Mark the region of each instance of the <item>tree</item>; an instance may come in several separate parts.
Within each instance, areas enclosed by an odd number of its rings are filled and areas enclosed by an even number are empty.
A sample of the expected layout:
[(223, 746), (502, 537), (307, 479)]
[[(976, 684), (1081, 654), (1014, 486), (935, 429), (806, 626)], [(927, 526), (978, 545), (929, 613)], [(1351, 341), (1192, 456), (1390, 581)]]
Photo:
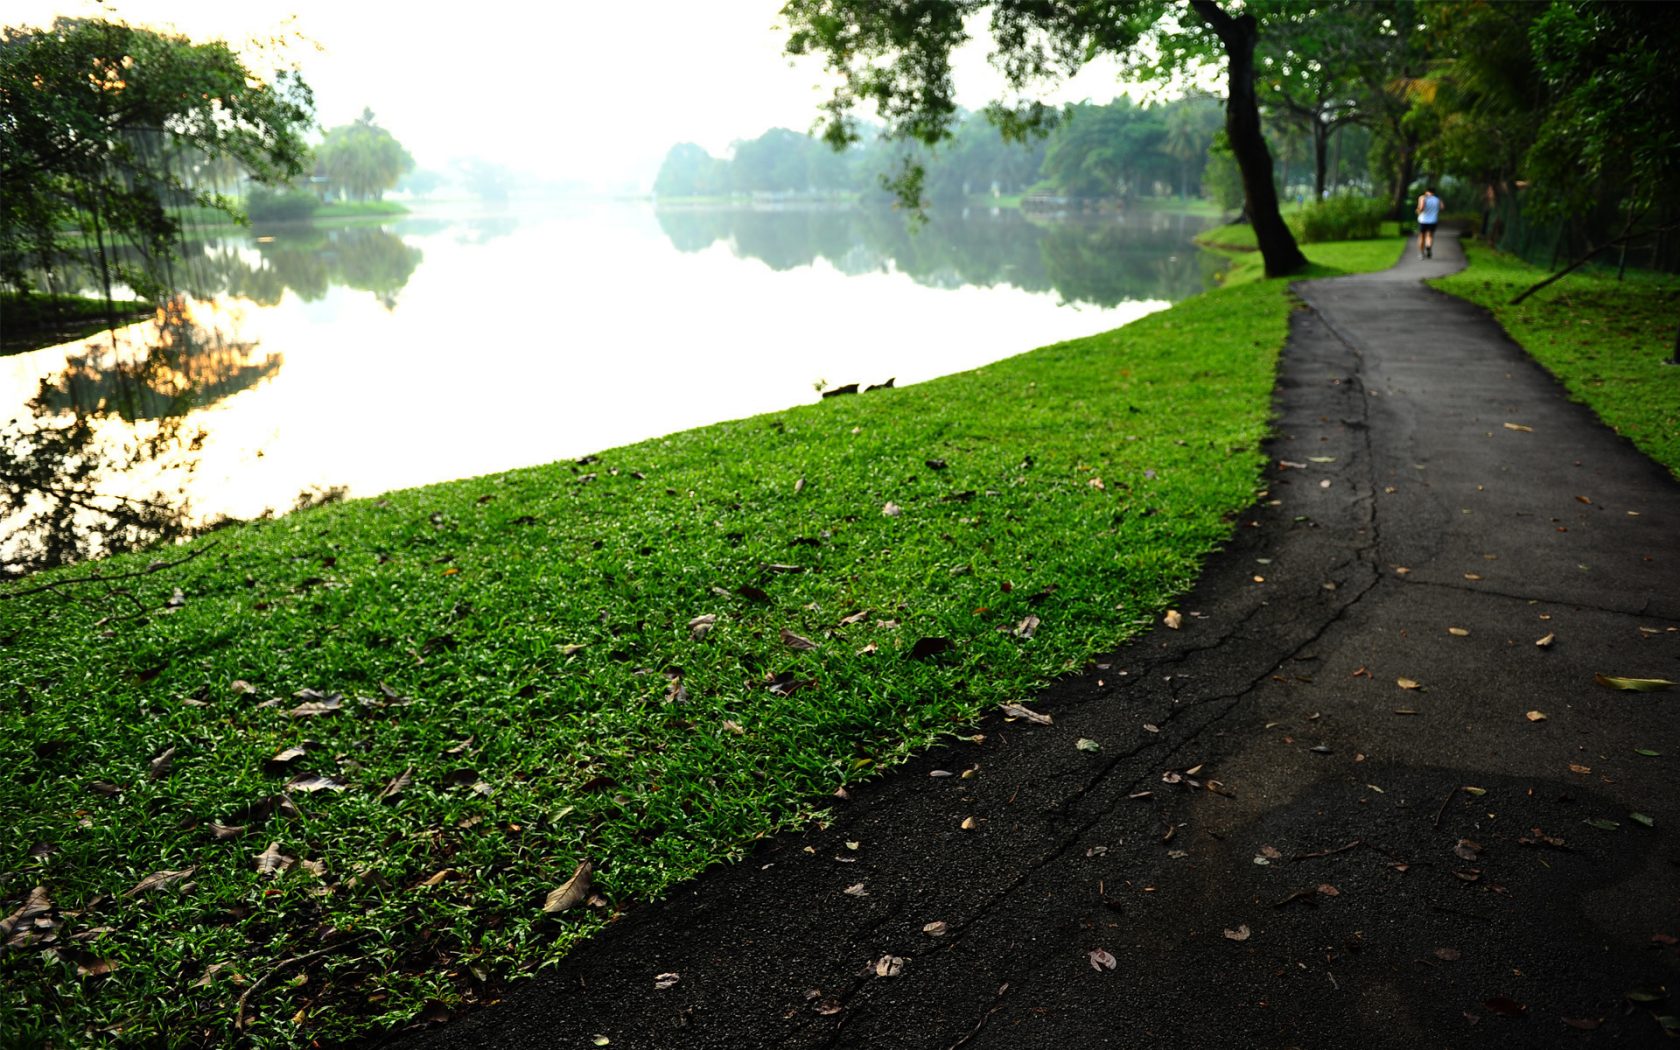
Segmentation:
[(1166, 119), (1166, 136), (1160, 147), (1161, 151), (1179, 162), (1181, 199), (1187, 200), (1190, 164), (1205, 157), (1211, 138), (1211, 128), (1208, 120), (1209, 112), (1204, 101), (1187, 99), (1169, 108)]
[[(936, 146), (949, 139), (957, 117), (950, 53), (971, 39), (965, 22), (987, 10), (997, 49), (992, 58), (1014, 92), (1072, 74), (1099, 55), (1117, 56), (1131, 71), (1161, 77), (1223, 56), (1228, 85), (1226, 130), (1239, 163), (1258, 242), (1268, 275), (1296, 273), (1307, 264), (1280, 214), (1270, 156), (1262, 131), (1254, 81), (1254, 57), (1260, 24), (1253, 13), (1233, 14), (1214, 0), (1189, 0), (1194, 19), (1184, 19), (1182, 7), (1166, 0), (1115, 0), (1102, 4), (1065, 4), (1031, 0), (924, 0), (885, 5), (874, 0), (789, 0), (781, 11), (790, 31), (786, 47), (792, 55), (820, 54), (842, 81), (825, 104), (824, 138), (838, 150), (857, 139), (856, 105), (873, 104), (893, 139)], [(1020, 101), (1011, 107), (996, 102), (986, 111), (1011, 140), (1024, 140), (1056, 123), (1058, 112), (1035, 101)], [(902, 200), (918, 206), (924, 171), (913, 161), (905, 165), (896, 184)]]
[[(0, 283), (25, 293), (42, 279), (50, 292), (77, 255), (88, 254), (109, 299), (112, 283), (123, 282), (144, 296), (161, 299), (170, 291), (170, 267), (181, 237), (180, 207), (197, 206), (238, 214), (237, 206), (219, 191), (232, 162), (259, 183), (282, 184), (301, 173), (307, 152), (302, 132), (313, 123), (311, 89), (293, 73), (282, 71), (267, 79), (252, 70), (222, 41), (195, 43), (187, 38), (110, 21), (59, 18), (48, 29), (0, 28)], [(115, 249), (120, 241), (133, 247), (127, 262)]]
[(385, 191), (394, 188), (405, 173), (415, 169), (415, 160), (388, 130), (378, 125), (370, 108), (364, 107), (363, 114), (350, 124), (338, 126), (328, 131), (315, 153), (324, 168), (329, 188), (350, 198), (380, 200)]
[(1275, 3), (1269, 6), (1257, 60), (1261, 103), (1303, 129), (1311, 138), (1315, 168), (1314, 195), (1321, 198), (1325, 193), (1329, 138), (1340, 127), (1366, 119), (1358, 94), (1357, 64), (1364, 56), (1364, 18), (1355, 10), (1365, 5), (1345, 1), (1319, 4)]
[(1163, 154), (1158, 150), (1167, 137), (1167, 125), (1158, 113), (1138, 107), (1123, 95), (1105, 106), (1085, 104), (1068, 107), (1064, 121), (1050, 140), (1043, 164), (1043, 172), (1065, 195), (1095, 198), (1136, 196), (1140, 184), (1151, 175), (1158, 174)]
[(671, 148), (662, 164), (653, 187), (656, 194), (663, 197), (694, 197), (727, 196), (732, 188), (730, 165), (728, 161), (712, 157), (703, 147), (693, 143), (679, 143)]

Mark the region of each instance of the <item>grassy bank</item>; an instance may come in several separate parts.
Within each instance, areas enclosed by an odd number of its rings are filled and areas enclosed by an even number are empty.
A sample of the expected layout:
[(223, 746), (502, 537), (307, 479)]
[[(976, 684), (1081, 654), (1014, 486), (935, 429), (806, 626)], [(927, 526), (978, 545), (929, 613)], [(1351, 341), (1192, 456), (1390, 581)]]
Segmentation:
[(1565, 384), (1573, 398), (1591, 407), (1602, 419), (1652, 457), (1680, 475), (1680, 368), (1661, 363), (1672, 355), (1680, 303), (1680, 277), (1631, 271), (1622, 282), (1602, 271), (1576, 271), (1514, 307), (1508, 304), (1517, 294), (1547, 276), (1544, 270), (1475, 242), (1465, 242), (1470, 266), (1457, 275), (1429, 282), (1434, 286), (1488, 308), (1518, 343)]
[[(595, 458), (413, 489), (230, 529), (161, 556), (194, 560), (147, 572), (159, 553), (125, 557), (0, 588), (1, 700), (10, 730), (0, 741), (0, 801), (9, 829), (0, 863), (0, 915), (15, 915), (39, 886), (45, 911), (1, 959), (0, 1030), (65, 1046), (121, 1040), (192, 1046), (227, 1039), (247, 991), (254, 1046), (302, 1046), (485, 1001), (613, 919), (772, 830), (821, 818), (826, 797), (1003, 701), (1016, 701), (1157, 617), (1255, 497), (1275, 367), (1291, 306), (1283, 281), (1254, 281), (1198, 297), (1119, 329), (911, 387), (845, 397), (612, 449)], [(588, 860), (594, 876), (574, 908), (545, 917), (543, 902)], [(1371, 257), (1367, 244), (1310, 246), (1322, 274)], [(276, 974), (275, 963), (317, 952), (307, 963)]]
[(0, 295), (0, 356), (15, 354), (77, 340), (107, 329), (113, 314), (118, 325), (122, 325), (153, 315), (153, 304), (139, 301), (116, 300), (108, 308), (104, 299), (80, 296), (39, 294), (21, 295), (7, 292)]

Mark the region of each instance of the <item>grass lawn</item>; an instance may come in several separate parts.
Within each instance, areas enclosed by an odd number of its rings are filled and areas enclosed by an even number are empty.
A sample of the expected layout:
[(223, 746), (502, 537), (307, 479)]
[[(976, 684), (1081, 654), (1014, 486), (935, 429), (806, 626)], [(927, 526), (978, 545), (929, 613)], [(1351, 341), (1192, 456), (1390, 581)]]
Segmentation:
[(339, 201), (321, 204), (313, 213), (311, 218), (318, 219), (355, 218), (377, 216), (397, 216), (409, 214), (411, 210), (403, 204), (395, 201)]
[(1475, 242), (1465, 241), (1470, 267), (1456, 275), (1428, 282), (1435, 287), (1488, 308), (1518, 343), (1563, 382), (1574, 399), (1588, 405), (1606, 422), (1650, 456), (1680, 475), (1680, 368), (1661, 363), (1672, 356), (1676, 326), (1680, 319), (1680, 277), (1630, 271), (1622, 282), (1601, 271), (1577, 271), (1513, 307), (1508, 304), (1517, 294), (1547, 276), (1544, 270)]
[[(12, 1042), (206, 1044), (231, 1039), (237, 1001), (248, 993), (253, 1046), (306, 1046), (485, 1001), (622, 914), (773, 830), (822, 819), (826, 798), (1003, 701), (1018, 701), (1156, 618), (1256, 497), (1274, 375), (1292, 304), (1283, 281), (1253, 280), (1196, 297), (1110, 333), (1042, 348), (971, 372), (679, 433), (564, 463), (412, 489), (227, 529), (183, 547), (63, 570), (0, 588), (5, 838), (0, 864), (0, 943), (0, 1027)], [(1323, 274), (1392, 263), (1370, 242), (1309, 247)], [(593, 877), (568, 910), (545, 916), (544, 900), (588, 861)], [(38, 891), (35, 925), (15, 923)], [(194, 561), (117, 580), (193, 553)]]
[(155, 313), (153, 304), (141, 301), (115, 300), (108, 311), (105, 299), (71, 295), (31, 294), (26, 296), (5, 292), (0, 295), (0, 357), (77, 340), (107, 329), (112, 313), (120, 326)]

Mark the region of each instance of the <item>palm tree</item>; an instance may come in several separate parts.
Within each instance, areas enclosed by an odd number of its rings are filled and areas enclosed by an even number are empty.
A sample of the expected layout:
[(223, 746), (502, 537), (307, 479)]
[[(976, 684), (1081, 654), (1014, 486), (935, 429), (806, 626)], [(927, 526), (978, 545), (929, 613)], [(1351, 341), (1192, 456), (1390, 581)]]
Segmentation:
[(1207, 145), (1201, 122), (1188, 104), (1179, 104), (1167, 119), (1167, 137), (1161, 147), (1161, 151), (1179, 161), (1181, 170), (1181, 200), (1187, 200), (1188, 165), (1204, 153)]
[(384, 191), (394, 187), (403, 174), (416, 166), (413, 158), (387, 130), (376, 124), (373, 112), (365, 107), (362, 115), (350, 124), (331, 129), (316, 152), (325, 170), (329, 188), (356, 199), (380, 199)]

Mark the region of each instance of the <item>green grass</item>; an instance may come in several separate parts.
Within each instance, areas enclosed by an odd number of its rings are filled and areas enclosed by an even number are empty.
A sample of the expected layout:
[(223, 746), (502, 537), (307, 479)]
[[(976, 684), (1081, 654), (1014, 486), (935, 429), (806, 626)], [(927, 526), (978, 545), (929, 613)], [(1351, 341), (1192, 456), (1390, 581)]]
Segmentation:
[[(80, 339), (107, 329), (110, 317), (105, 299), (80, 296), (39, 294), (21, 295), (10, 292), (0, 292), (0, 356), (6, 356)], [(142, 301), (116, 300), (109, 306), (120, 326), (154, 313), (153, 305)]]
[[(1247, 223), (1222, 225), (1205, 231), (1195, 238), (1196, 242), (1205, 247), (1235, 252), (1258, 251), (1258, 245), (1253, 227)], [(1319, 245), (1305, 245), (1303, 249), (1341, 244), (1377, 243), (1401, 237), (1400, 222), (1386, 221), (1379, 226), (1379, 237), (1374, 241), (1323, 242)], [(1286, 213), (1297, 209), (1287, 204), (1284, 209)], [(1306, 251), (1310, 259), (1312, 252)]]
[(1509, 301), (1547, 275), (1544, 270), (1480, 244), (1465, 241), (1470, 266), (1459, 274), (1429, 282), (1435, 287), (1486, 307), (1521, 346), (1565, 384), (1572, 398), (1589, 406), (1607, 423), (1680, 477), (1680, 368), (1661, 364), (1673, 354), (1676, 308), (1680, 301), (1680, 277), (1631, 271), (1621, 283), (1605, 271), (1577, 271), (1513, 307)]
[[(586, 465), (560, 464), (429, 486), (230, 528), (166, 554), (203, 556), (155, 574), (7, 599), (25, 586), (86, 575), (84, 566), (0, 589), (5, 837), (0, 864), (0, 914), (11, 914), (38, 884), (57, 906), (56, 956), (39, 943), (0, 956), (0, 1031), (64, 1046), (127, 1040), (190, 1046), (229, 1038), (236, 1000), (280, 960), (339, 946), (254, 993), (253, 1046), (299, 1046), (408, 1022), (433, 999), (452, 1009), (486, 1001), (621, 914), (775, 830), (820, 819), (835, 787), (879, 771), (999, 702), (1018, 700), (1136, 632), (1187, 586), (1257, 493), (1275, 369), (1292, 304), (1284, 281), (1257, 281), (1200, 296), (1122, 328), (915, 386), (835, 399), (610, 450)], [(595, 865), (594, 902), (545, 919), (542, 902), (586, 858)], [(303, 688), (344, 695), (343, 712), (289, 718)], [(255, 857), (269, 845), (300, 862), (282, 874), (258, 874)], [(155, 553), (99, 563), (106, 577), (143, 569)], [(302, 773), (339, 777), (344, 790), (285, 787)], [(125, 896), (152, 872), (190, 870), (174, 883)], [(263, 763), (292, 747), (306, 752), (270, 775)], [(915, 659), (917, 641), (939, 638), (950, 650)], [(406, 772), (411, 786), (382, 803), (380, 791)], [(703, 638), (688, 625), (703, 614), (718, 618)], [(263, 809), (288, 793), (296, 815)], [(151, 762), (172, 749), (172, 767), (153, 776)], [(787, 644), (785, 630), (816, 644), (809, 652)], [(217, 839), (211, 822), (246, 830)], [(774, 675), (801, 688), (768, 689)]]
[(403, 215), (410, 214), (410, 209), (401, 203), (393, 201), (340, 201), (320, 205), (311, 216), (315, 220), (328, 219)]

